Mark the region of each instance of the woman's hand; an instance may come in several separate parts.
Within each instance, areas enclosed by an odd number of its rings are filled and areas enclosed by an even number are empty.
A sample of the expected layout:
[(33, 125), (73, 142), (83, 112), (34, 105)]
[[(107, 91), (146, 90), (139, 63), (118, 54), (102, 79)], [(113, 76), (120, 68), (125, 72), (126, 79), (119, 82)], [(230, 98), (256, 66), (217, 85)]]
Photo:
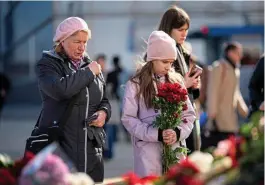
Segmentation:
[(101, 67), (96, 61), (92, 61), (94, 62), (91, 62), (88, 66), (90, 70), (95, 74), (93, 75), (99, 75), (97, 74), (101, 73)]
[(101, 110), (99, 111), (97, 111), (98, 117), (97, 119), (93, 121), (90, 125), (92, 125), (96, 127), (103, 127), (104, 126), (107, 115), (105, 111)]
[(201, 80), (200, 75), (196, 80), (195, 84), (193, 84), (192, 88), (195, 89), (200, 89), (201, 87)]
[(187, 89), (194, 86), (198, 83), (198, 80), (199, 76), (201, 73), (202, 72), (198, 71), (191, 77), (190, 76), (191, 71), (189, 71), (189, 73), (188, 71), (184, 77), (184, 82), (185, 86)]
[(167, 144), (167, 145), (171, 145), (175, 143), (177, 140), (176, 132), (172, 129), (165, 129), (167, 130), (163, 130), (162, 134), (163, 138), (163, 142)]

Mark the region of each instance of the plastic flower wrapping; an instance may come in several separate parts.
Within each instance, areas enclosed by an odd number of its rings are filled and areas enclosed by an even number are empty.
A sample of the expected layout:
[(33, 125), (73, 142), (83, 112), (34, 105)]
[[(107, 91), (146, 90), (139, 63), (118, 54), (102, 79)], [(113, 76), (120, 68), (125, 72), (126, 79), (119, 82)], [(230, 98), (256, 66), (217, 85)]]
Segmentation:
[(77, 185), (88, 184), (86, 185), (94, 184), (93, 180), (89, 176), (84, 173), (78, 173), (74, 166), (72, 162), (64, 152), (62, 148), (56, 143), (52, 143), (36, 155), (23, 169), (19, 179), (19, 185)]

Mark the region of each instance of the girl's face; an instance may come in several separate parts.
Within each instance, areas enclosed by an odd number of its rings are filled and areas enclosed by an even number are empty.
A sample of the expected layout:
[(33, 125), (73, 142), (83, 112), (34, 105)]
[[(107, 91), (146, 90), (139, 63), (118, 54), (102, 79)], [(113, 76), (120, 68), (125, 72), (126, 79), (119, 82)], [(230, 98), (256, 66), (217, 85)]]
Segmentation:
[(156, 60), (152, 61), (153, 63), (153, 70), (156, 75), (163, 76), (167, 74), (168, 74), (168, 73), (171, 68), (174, 61), (175, 60)]
[(182, 26), (183, 27), (177, 28), (173, 28), (171, 32), (171, 35), (170, 36), (179, 44), (183, 44), (186, 39), (188, 32), (189, 27), (187, 23)]

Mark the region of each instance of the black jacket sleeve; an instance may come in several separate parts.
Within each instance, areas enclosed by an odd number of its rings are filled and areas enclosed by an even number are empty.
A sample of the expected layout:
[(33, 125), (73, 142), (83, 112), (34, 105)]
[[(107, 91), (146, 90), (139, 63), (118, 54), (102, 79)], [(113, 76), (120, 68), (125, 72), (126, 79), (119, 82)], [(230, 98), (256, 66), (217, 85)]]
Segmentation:
[(158, 129), (158, 141), (163, 142), (163, 130), (162, 129)]
[(193, 99), (196, 100), (200, 95), (200, 89), (192, 89)]
[(102, 99), (98, 109), (101, 110), (105, 111), (107, 115), (106, 122), (108, 122), (109, 118), (110, 120), (111, 114), (111, 106), (108, 99), (106, 97), (106, 88), (104, 84), (104, 88), (103, 99)]
[(94, 80), (94, 76), (91, 70), (88, 68), (77, 70), (76, 72), (69, 75), (64, 76), (60, 70), (57, 65), (54, 64), (55, 61), (49, 60), (41, 60), (36, 66), (36, 71), (40, 90), (44, 92), (46, 94), (54, 99), (58, 100), (58, 101), (71, 98), (73, 96), (78, 93), (82, 89), (89, 85)]
[(194, 101), (195, 100), (199, 97), (200, 93), (200, 90), (199, 89), (195, 89), (189, 88), (187, 89), (188, 91), (188, 95), (191, 102), (192, 104)]
[(255, 111), (259, 109), (259, 107), (264, 100), (264, 57), (262, 57), (259, 61), (255, 68), (255, 69), (250, 80), (249, 87), (249, 92), (250, 100), (253, 111)]

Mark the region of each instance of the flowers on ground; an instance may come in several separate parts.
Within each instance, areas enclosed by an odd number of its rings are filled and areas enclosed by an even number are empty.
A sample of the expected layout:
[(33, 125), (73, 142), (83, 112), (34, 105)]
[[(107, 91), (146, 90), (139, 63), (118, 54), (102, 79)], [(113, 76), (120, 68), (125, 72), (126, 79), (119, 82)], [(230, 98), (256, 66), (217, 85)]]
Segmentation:
[(3, 185), (14, 185), (18, 184), (17, 180), (21, 174), (22, 170), (27, 164), (30, 160), (34, 158), (34, 155), (31, 153), (27, 152), (24, 157), (20, 159), (13, 162), (9, 157), (5, 155), (1, 155), (1, 161), (0, 163), (2, 164), (0, 168), (0, 184)]

